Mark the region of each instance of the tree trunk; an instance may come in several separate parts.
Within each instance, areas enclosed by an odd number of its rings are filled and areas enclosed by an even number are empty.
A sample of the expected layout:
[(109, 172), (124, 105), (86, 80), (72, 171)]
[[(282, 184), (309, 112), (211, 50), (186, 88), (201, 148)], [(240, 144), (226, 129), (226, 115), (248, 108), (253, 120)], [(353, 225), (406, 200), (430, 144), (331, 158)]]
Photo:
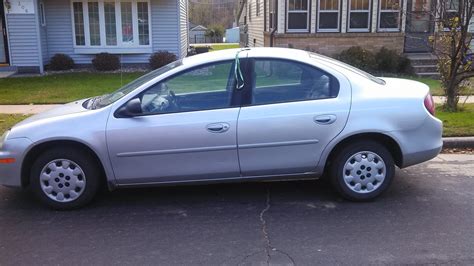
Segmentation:
[(446, 97), (447, 95), (446, 102), (444, 108), (446, 111), (455, 112), (457, 111), (457, 106), (459, 99), (457, 91), (458, 84), (457, 84), (454, 82), (450, 81), (447, 85), (446, 90)]

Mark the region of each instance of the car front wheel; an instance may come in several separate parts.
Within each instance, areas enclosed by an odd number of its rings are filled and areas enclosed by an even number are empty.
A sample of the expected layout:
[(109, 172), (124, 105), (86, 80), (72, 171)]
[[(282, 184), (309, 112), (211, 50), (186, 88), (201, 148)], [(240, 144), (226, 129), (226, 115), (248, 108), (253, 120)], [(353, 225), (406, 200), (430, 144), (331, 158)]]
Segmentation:
[(38, 198), (44, 203), (54, 209), (71, 209), (81, 207), (90, 202), (98, 191), (99, 185), (100, 172), (96, 162), (92, 160), (89, 154), (75, 149), (62, 149), (54, 148), (43, 152), (33, 164), (31, 170), (30, 180), (31, 188)]
[(386, 190), (389, 186), (394, 176), (395, 168), (393, 157), (385, 147), (377, 142), (367, 140), (355, 142), (346, 146), (339, 151), (335, 157), (331, 166), (331, 177), (332, 183), (336, 190), (346, 199), (357, 201), (365, 201), (374, 199)]

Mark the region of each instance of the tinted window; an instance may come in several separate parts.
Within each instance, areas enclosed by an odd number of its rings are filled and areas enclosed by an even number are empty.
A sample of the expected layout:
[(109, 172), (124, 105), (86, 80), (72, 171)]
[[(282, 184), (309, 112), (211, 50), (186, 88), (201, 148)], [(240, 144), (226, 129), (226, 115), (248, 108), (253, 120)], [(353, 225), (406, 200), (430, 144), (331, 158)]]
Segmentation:
[(142, 94), (142, 109), (145, 114), (151, 114), (181, 112), (215, 109), (230, 107), (232, 92), (233, 80), (232, 69), (233, 61), (204, 65), (179, 74), (153, 86)]
[(336, 79), (325, 72), (305, 64), (290, 61), (267, 59), (255, 60), (253, 95), (252, 100), (252, 104), (263, 104), (284, 102), (321, 99), (338, 97), (339, 85)]

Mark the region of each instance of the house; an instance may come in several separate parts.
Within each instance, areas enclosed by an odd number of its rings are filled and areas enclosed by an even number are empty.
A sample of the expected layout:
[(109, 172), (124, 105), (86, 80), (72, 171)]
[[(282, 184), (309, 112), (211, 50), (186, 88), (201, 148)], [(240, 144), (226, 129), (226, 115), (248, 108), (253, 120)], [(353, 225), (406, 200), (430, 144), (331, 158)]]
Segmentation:
[(122, 64), (142, 64), (147, 63), (151, 54), (156, 51), (165, 50), (173, 53), (180, 57), (186, 56), (188, 45), (188, 27), (187, 0), (3, 0), (4, 4), (0, 8), (1, 26), (5, 34), (0, 44), (0, 63), (16, 68), (20, 72), (43, 72), (51, 57), (59, 52), (69, 55), (77, 65), (88, 65), (96, 53), (106, 52), (120, 55)]
[(201, 25), (193, 24), (195, 23), (190, 22), (189, 25), (189, 42), (192, 43), (206, 43), (206, 34), (207, 28)]
[[(406, 53), (430, 53), (432, 49), (429, 40), (435, 29), (432, 16), (436, 9), (436, 0), (242, 0), (237, 15), (238, 21), (241, 26), (241, 46), (270, 46), (291, 47), (310, 50), (329, 55), (334, 55), (352, 46), (361, 46), (370, 50), (376, 50), (383, 47)], [(470, 28), (474, 31), (474, 26)]]

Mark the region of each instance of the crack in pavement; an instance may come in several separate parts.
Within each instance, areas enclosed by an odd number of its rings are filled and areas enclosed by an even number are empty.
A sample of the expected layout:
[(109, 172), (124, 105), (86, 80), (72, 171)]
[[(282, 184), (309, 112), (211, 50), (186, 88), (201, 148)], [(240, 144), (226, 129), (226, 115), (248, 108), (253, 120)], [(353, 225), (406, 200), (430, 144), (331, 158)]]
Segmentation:
[(272, 246), (269, 236), (268, 231), (267, 222), (265, 219), (265, 214), (271, 207), (271, 197), (270, 188), (267, 187), (266, 200), (266, 206), (260, 213), (260, 219), (262, 227), (262, 231), (266, 244), (265, 249), (267, 261), (266, 260), (267, 265), (270, 265), (271, 253), (272, 252), (276, 252), (281, 254), (287, 257), (292, 263), (292, 265), (296, 265), (296, 264), (293, 258), (287, 253), (276, 248), (276, 247)]

